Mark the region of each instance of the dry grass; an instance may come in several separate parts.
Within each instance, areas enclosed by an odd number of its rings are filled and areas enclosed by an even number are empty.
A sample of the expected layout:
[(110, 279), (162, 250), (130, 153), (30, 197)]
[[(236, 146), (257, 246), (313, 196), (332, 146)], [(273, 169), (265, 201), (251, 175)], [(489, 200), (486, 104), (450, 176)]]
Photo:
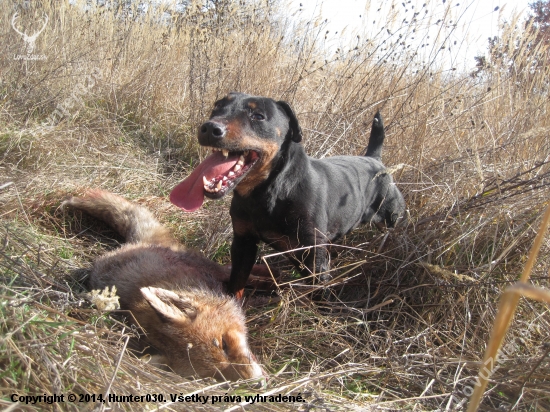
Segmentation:
[[(278, 2), (252, 2), (245, 8), (221, 1), (217, 10), (192, 6), (171, 25), (159, 24), (157, 13), (132, 22), (106, 10), (85, 12), (67, 3), (42, 1), (19, 11), (23, 22), (38, 21), (46, 11), (50, 21), (36, 43), (36, 53), (47, 55), (47, 60), (25, 61), (11, 59), (26, 46), (10, 25), (14, 4), (0, 3), (1, 60), (0, 65), (0, 134), (1, 300), (0, 403), (10, 407), (9, 394), (96, 393), (203, 393), (211, 395), (257, 393), (245, 383), (218, 386), (212, 382), (187, 380), (145, 364), (123, 348), (134, 331), (88, 305), (79, 282), (92, 259), (115, 245), (112, 233), (84, 216), (59, 212), (58, 207), (64, 197), (94, 186), (110, 190), (146, 205), (185, 242), (220, 262), (227, 262), (231, 233), (227, 200), (207, 203), (198, 213), (185, 215), (168, 204), (166, 194), (206, 153), (196, 145), (195, 128), (208, 115), (213, 101), (231, 89), (285, 99), (293, 105), (304, 129), (306, 150), (314, 157), (361, 153), (366, 145), (366, 131), (377, 108), (382, 111), (389, 134), (383, 156), (388, 166), (402, 165), (393, 173), (407, 200), (411, 216), (409, 225), (384, 234), (362, 227), (347, 237), (333, 262), (335, 281), (314, 304), (311, 298), (320, 294), (300, 285), (281, 256), (266, 256), (266, 262), (284, 269), (286, 283), (277, 296), (252, 295), (246, 308), (253, 349), (272, 375), (265, 392), (303, 395), (307, 403), (294, 405), (295, 409), (360, 410), (449, 410), (465, 408), (467, 388), (474, 382), (496, 313), (500, 294), (520, 276), (549, 197), (550, 125), (548, 90), (549, 67), (537, 67), (533, 62), (545, 53), (543, 44), (526, 51), (532, 35), (514, 29), (514, 19), (502, 34), (501, 50), (478, 75), (445, 70), (438, 57), (452, 46), (451, 16), (412, 15), (411, 9), (388, 16), (384, 30), (336, 50), (328, 50), (323, 21), (293, 26)], [(550, 410), (550, 360), (546, 357), (550, 324), (548, 305), (522, 299), (505, 343), (511, 351), (502, 357), (482, 404), (484, 409)], [(532, 274), (533, 285), (548, 288), (550, 245), (546, 239)], [(219, 409), (219, 405), (162, 404), (165, 409)], [(288, 403), (265, 403), (248, 407), (253, 410), (288, 410)], [(114, 409), (135, 410), (154, 409), (154, 404), (118, 403)], [(438, 39), (413, 40), (428, 27), (441, 28)], [(44, 125), (61, 104), (67, 115)], [(66, 404), (60, 409), (83, 410), (83, 404)], [(38, 409), (56, 408), (42, 403)]]
[[(520, 280), (515, 284), (507, 288), (502, 295), (492, 331), (490, 340), (489, 340), (475, 390), (470, 399), (468, 410), (474, 412), (478, 409), (483, 394), (486, 389), (490, 376), (495, 371), (503, 342), (511, 322), (513, 321), (514, 316), (519, 300), (522, 296), (542, 302), (550, 303), (550, 290), (543, 288), (538, 288), (528, 283), (531, 272), (534, 266), (547, 231), (550, 221), (550, 204), (545, 213), (539, 230), (530, 253)], [(540, 365), (550, 350), (550, 345), (541, 360), (536, 366)]]

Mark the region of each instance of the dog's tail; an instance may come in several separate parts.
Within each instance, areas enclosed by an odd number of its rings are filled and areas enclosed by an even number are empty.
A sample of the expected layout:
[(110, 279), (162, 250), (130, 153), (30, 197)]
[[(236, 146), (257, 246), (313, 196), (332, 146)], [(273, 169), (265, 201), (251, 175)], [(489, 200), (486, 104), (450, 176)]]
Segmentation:
[(168, 230), (159, 223), (149, 210), (139, 205), (132, 203), (117, 195), (101, 190), (98, 189), (89, 191), (82, 197), (71, 197), (62, 203), (62, 207), (69, 206), (82, 210), (91, 215), (105, 222), (115, 229), (118, 233), (124, 237), (126, 241), (132, 243), (143, 242), (153, 244), (168, 246), (173, 245), (177, 243)]
[(385, 138), (385, 134), (383, 122), (382, 117), (378, 110), (374, 117), (372, 125), (371, 132), (367, 149), (365, 156), (372, 157), (376, 159), (381, 161), (381, 155), (383, 143)]

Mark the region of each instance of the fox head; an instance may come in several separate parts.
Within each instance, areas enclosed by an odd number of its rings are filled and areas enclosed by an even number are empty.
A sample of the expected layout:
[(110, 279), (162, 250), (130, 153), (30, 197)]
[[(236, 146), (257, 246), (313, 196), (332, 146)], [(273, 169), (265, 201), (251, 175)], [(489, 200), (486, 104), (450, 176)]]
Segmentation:
[(203, 377), (213, 377), (219, 380), (233, 380), (263, 377), (263, 372), (249, 348), (244, 317), (242, 311), (234, 299), (214, 293), (191, 295), (181, 292), (154, 287), (144, 287), (139, 290), (158, 319), (156, 322), (148, 322), (150, 330), (146, 331), (148, 338), (154, 345), (156, 341), (163, 350), (166, 363), (177, 373), (185, 376), (196, 375)]

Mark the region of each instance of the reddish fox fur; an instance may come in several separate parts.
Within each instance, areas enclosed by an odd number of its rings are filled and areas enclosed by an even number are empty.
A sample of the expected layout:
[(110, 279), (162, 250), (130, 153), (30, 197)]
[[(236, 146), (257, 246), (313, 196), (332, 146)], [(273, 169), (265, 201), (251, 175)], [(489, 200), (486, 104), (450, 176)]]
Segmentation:
[(111, 193), (99, 190), (88, 191), (84, 197), (73, 197), (62, 203), (86, 212), (110, 225), (129, 242), (118, 249), (108, 253), (95, 261), (88, 283), (91, 290), (116, 286), (122, 309), (131, 311), (135, 320), (145, 331), (147, 343), (163, 354), (162, 361), (177, 373), (186, 376), (214, 377), (219, 380), (235, 380), (261, 377), (263, 372), (249, 348), (243, 311), (237, 301), (224, 292), (223, 283), (230, 276), (227, 269), (180, 245), (147, 209)]

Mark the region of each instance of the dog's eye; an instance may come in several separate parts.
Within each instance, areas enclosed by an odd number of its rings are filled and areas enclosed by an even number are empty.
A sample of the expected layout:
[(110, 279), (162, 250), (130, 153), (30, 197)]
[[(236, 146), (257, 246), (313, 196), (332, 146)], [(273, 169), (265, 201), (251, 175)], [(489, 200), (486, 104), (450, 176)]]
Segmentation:
[(253, 120), (265, 120), (265, 116), (263, 114), (259, 113), (252, 113), (251, 117), (252, 117)]

